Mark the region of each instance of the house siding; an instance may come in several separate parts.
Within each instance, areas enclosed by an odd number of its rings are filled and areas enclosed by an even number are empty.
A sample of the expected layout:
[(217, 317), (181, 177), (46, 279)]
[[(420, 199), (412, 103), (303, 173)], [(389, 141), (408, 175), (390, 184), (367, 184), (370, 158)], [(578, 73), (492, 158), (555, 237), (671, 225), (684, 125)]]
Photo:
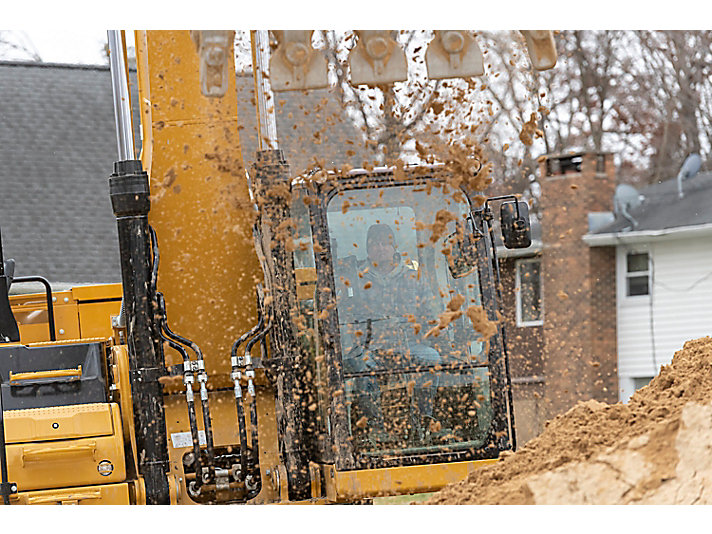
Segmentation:
[[(712, 237), (700, 239), (672, 239), (640, 245), (617, 246), (617, 283), (618, 365), (620, 380), (619, 399), (626, 401), (634, 391), (634, 378), (652, 377), (657, 374), (661, 365), (669, 364), (675, 352), (682, 348), (685, 341), (712, 334)], [(629, 252), (648, 252), (651, 259), (651, 295), (630, 297), (626, 296), (626, 257)]]

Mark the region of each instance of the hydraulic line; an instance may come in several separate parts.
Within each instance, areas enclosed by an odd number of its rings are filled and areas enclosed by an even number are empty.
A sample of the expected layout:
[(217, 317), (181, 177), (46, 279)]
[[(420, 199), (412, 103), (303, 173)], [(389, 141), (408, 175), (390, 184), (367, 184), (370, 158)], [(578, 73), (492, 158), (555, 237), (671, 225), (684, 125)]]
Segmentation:
[[(253, 399), (251, 406), (251, 410), (250, 414), (252, 429), (252, 442), (251, 440), (253, 461), (251, 463), (257, 475), (259, 475), (259, 447), (258, 432), (257, 409), (256, 399)], [(258, 476), (254, 487), (247, 492), (246, 499), (250, 500), (255, 497), (260, 493), (262, 486), (261, 476)], [(260, 348), (262, 361), (266, 361), (267, 355), (266, 338), (263, 336), (260, 343)]]
[(240, 453), (241, 479), (245, 481), (247, 474), (247, 448), (246, 423), (244, 410), (242, 389), (240, 383), (241, 375), (240, 371), (235, 372), (234, 387), (237, 412), (238, 426), (240, 441)]
[[(250, 397), (251, 421), (252, 446), (253, 448), (252, 455), (247, 458), (246, 474), (248, 478), (253, 478), (252, 473), (255, 465), (259, 466), (258, 448), (258, 428), (256, 398), (256, 393), (253, 380), (255, 376), (254, 366), (252, 362), (251, 351), (252, 347), (259, 341), (261, 342), (261, 349), (263, 356), (265, 351), (264, 340), (266, 335), (270, 330), (273, 322), (269, 321), (266, 327), (262, 330), (246, 344), (244, 360), (245, 362), (245, 375), (248, 381), (248, 394)], [(252, 482), (246, 478), (246, 485)], [(256, 486), (252, 488), (247, 488), (254, 490)]]
[[(197, 362), (195, 362), (197, 369), (200, 392), (203, 421), (205, 430), (206, 440), (207, 466), (209, 469), (211, 478), (214, 470), (215, 461), (214, 445), (208, 399), (207, 384), (208, 377), (205, 368), (204, 360), (202, 352), (196, 343), (173, 332), (169, 328), (166, 319), (162, 323), (161, 334), (173, 341), (189, 348), (197, 355)], [(160, 258), (156, 234), (154, 229), (149, 226), (149, 230), (151, 237), (153, 257), (153, 261), (151, 277), (151, 284), (157, 297), (159, 295), (155, 290), (157, 283), (157, 275)], [(161, 294), (161, 306), (162, 312), (165, 316), (165, 302)], [(184, 359), (184, 381), (185, 379), (185, 366), (186, 364)], [(190, 389), (190, 394), (192, 398), (192, 383)], [(191, 370), (193, 372), (193, 364), (190, 362)], [(197, 431), (193, 438), (194, 440), (197, 436)], [(197, 477), (201, 477), (200, 472)]]
[(163, 333), (169, 338), (174, 341), (190, 348), (196, 354), (197, 358), (196, 364), (200, 389), (202, 414), (206, 437), (206, 449), (208, 460), (208, 466), (212, 472), (214, 465), (214, 449), (212, 429), (209, 408), (207, 385), (207, 375), (202, 352), (198, 346), (192, 341), (172, 332), (166, 323), (163, 324)]
[(242, 374), (240, 370), (240, 363), (237, 355), (237, 351), (240, 345), (260, 331), (264, 324), (264, 319), (261, 313), (259, 313), (259, 305), (258, 307), (259, 319), (257, 324), (249, 331), (241, 336), (233, 345), (231, 353), (231, 375), (234, 385), (234, 391), (236, 404), (238, 429), (240, 440), (240, 450), (241, 478), (247, 477), (247, 440), (246, 423), (244, 411), (242, 388), (240, 382)]
[(194, 376), (190, 359), (188, 354), (184, 347), (176, 342), (166, 335), (167, 326), (166, 322), (165, 307), (165, 300), (161, 292), (156, 292), (159, 309), (161, 313), (160, 322), (160, 330), (162, 339), (166, 341), (170, 346), (181, 354), (184, 366), (183, 379), (186, 389), (185, 393), (192, 441), (196, 475), (196, 480), (189, 487), (189, 491), (195, 495), (199, 494), (202, 483), (202, 469), (200, 457), (200, 451), (199, 434), (196, 415), (193, 390)]

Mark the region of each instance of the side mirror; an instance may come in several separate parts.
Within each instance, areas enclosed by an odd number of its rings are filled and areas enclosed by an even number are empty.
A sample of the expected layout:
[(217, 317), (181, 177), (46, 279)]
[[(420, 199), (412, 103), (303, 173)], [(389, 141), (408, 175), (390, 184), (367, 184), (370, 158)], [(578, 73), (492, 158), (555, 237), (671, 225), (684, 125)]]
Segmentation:
[(443, 253), (446, 255), (449, 269), (453, 278), (456, 279), (466, 276), (473, 272), (477, 267), (477, 258), (476, 241), (480, 236), (472, 234), (466, 231), (464, 226), (458, 225), (458, 229), (447, 237), (445, 241)]
[(502, 203), (500, 211), (500, 217), (502, 236), (506, 248), (511, 249), (517, 249), (526, 248), (531, 245), (531, 230), (529, 218), (529, 211), (527, 203), (522, 201), (512, 201)]

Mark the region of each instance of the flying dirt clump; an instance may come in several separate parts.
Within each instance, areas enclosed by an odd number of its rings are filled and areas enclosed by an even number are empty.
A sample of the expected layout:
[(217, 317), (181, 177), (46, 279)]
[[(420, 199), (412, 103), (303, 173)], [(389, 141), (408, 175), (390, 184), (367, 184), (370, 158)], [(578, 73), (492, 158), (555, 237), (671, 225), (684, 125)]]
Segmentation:
[(474, 471), (463, 481), (446, 487), (431, 497), (427, 504), (621, 504), (625, 503), (674, 504), (712, 504), (712, 338), (707, 337), (687, 342), (674, 356), (671, 364), (663, 367), (649, 385), (636, 392), (627, 404), (618, 403), (610, 405), (593, 400), (582, 402), (548, 422), (543, 433), (497, 463)]

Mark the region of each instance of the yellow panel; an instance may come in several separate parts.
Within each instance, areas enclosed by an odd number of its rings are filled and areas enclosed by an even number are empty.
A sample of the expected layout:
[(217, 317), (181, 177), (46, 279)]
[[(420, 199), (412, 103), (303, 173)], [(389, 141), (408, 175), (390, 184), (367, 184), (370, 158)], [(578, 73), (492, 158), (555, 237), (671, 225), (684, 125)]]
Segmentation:
[[(6, 446), (9, 479), (16, 483), (20, 491), (102, 483), (113, 483), (122, 482), (126, 476), (124, 453), (124, 444), (117, 404), (111, 404), (113, 435), (30, 443), (14, 443)], [(112, 471), (103, 471), (103, 466), (111, 464)], [(85, 412), (89, 419), (93, 419), (92, 412)]]
[[(145, 133), (147, 123), (151, 125), (150, 135), (144, 134), (144, 143), (153, 143), (143, 151), (144, 166), (149, 173), (152, 197), (149, 221), (156, 230), (161, 253), (158, 288), (165, 296), (169, 324), (172, 330), (196, 342), (204, 352), (208, 373), (230, 374), (230, 351), (233, 341), (256, 323), (255, 284), (262, 276), (253, 246), (252, 229), (254, 213), (249, 197), (240, 149), (234, 77), (230, 77), (228, 91), (224, 98), (209, 98), (201, 95), (198, 76), (199, 58), (188, 31), (137, 31), (137, 58), (141, 102), (151, 102), (141, 113)], [(180, 363), (180, 356), (170, 349), (167, 354), (167, 365)], [(230, 72), (235, 71), (231, 55)]]
[(475, 469), (496, 462), (496, 459), (460, 462), (428, 465), (408, 466), (344, 472), (335, 471), (332, 466), (325, 466), (325, 475), (327, 495), (330, 501), (340, 502), (372, 497), (391, 495), (404, 495), (437, 491), (448, 484), (464, 479), (467, 475)]
[(5, 428), (6, 440), (7, 444), (26, 442), (67, 439), (107, 435), (111, 435), (113, 431), (111, 412), (109, 404), (101, 403), (18, 410), (14, 410), (5, 412)]
[(120, 297), (118, 299), (101, 302), (80, 302), (78, 308), (81, 337), (86, 338), (91, 338), (100, 337), (106, 339), (112, 337), (113, 333), (111, 325), (111, 316), (115, 316), (119, 314), (121, 301)]
[(74, 488), (24, 492), (11, 496), (11, 505), (55, 505), (60, 504), (65, 505), (69, 504), (88, 505), (130, 505), (128, 484), (112, 484), (97, 486), (91, 486)]
[[(50, 340), (45, 293), (39, 294), (12, 296), (11, 301), (12, 309), (19, 326), (21, 338), (21, 343), (25, 344)], [(55, 331), (57, 340), (78, 339), (80, 336), (77, 306), (70, 291), (52, 293), (55, 300), (53, 308), (55, 321)]]
[(71, 292), (74, 299), (78, 301), (112, 299), (121, 299), (122, 295), (122, 285), (118, 283), (114, 284), (105, 284), (82, 286), (72, 287)]

